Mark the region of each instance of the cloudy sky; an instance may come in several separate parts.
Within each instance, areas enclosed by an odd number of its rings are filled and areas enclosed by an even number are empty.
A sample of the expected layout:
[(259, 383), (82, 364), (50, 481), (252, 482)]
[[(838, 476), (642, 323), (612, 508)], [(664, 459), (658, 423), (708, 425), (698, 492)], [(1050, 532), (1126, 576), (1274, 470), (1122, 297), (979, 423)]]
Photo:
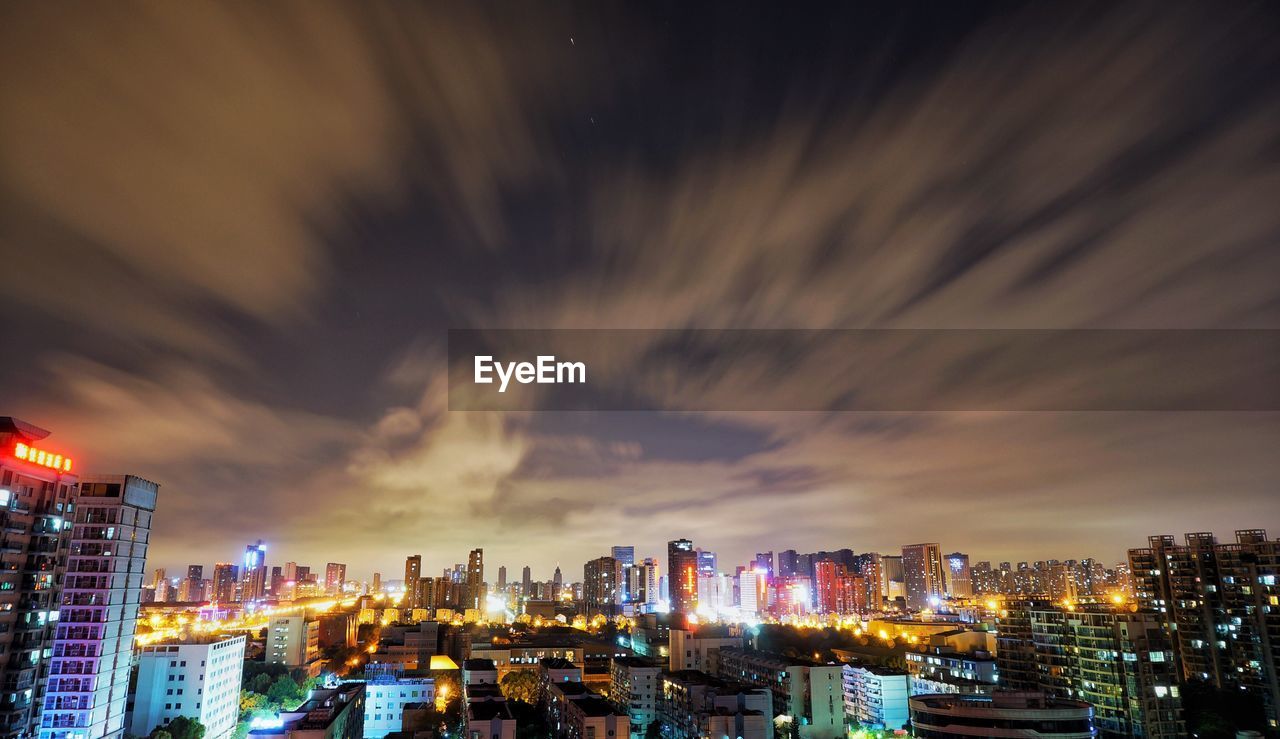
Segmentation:
[[(400, 572), (405, 554), (422, 553), (431, 572), (483, 545), (490, 567), (532, 565), (540, 578), (559, 562), (569, 575), (616, 543), (656, 557), (678, 536), (717, 551), (728, 568), (762, 549), (890, 550), (920, 540), (990, 560), (1121, 556), (1149, 534), (1280, 525), (1280, 412), (733, 412), (734, 398), (763, 387), (800, 407), (858, 388), (794, 380), (787, 366), (830, 366), (822, 350), (780, 358), (750, 350), (729, 370), (651, 394), (663, 412), (449, 412), (444, 332), (451, 328), (1013, 328), (1280, 329), (1280, 22), (1265, 4), (1034, 8), (1008, 4), (807, 10), (604, 4), (156, 4), (13, 4), (0, 11), (0, 325), (10, 361), (0, 364), (0, 410), (53, 430), (50, 445), (77, 455), (80, 469), (136, 473), (162, 483), (151, 562), (168, 568), (238, 558), (247, 542), (266, 539), (275, 561), (349, 562), (353, 577)], [(927, 383), (946, 370), (931, 353), (902, 350), (881, 371)], [(722, 400), (683, 411), (688, 395)]]

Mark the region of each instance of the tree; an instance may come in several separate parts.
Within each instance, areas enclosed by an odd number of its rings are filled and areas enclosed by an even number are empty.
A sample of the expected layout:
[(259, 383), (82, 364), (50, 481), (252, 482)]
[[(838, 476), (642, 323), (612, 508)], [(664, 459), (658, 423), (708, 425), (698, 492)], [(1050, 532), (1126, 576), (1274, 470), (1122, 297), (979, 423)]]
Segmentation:
[(266, 694), (270, 701), (281, 706), (293, 706), (300, 702), (303, 695), (301, 687), (289, 675), (280, 675), (271, 685)]
[(242, 690), (240, 697), (240, 710), (241, 714), (246, 714), (256, 710), (266, 710), (269, 706), (268, 698), (263, 693)]
[(165, 739), (156, 736), (156, 732), (160, 732), (173, 739), (203, 739), (207, 728), (197, 720), (183, 716), (179, 716), (171, 720), (169, 724), (162, 729), (153, 730), (151, 739)]
[(645, 739), (661, 739), (662, 733), (661, 721), (656, 720), (651, 722), (646, 729)]
[(504, 696), (509, 700), (517, 700), (532, 705), (537, 703), (540, 685), (537, 672), (532, 670), (509, 670), (501, 679), (499, 685)]

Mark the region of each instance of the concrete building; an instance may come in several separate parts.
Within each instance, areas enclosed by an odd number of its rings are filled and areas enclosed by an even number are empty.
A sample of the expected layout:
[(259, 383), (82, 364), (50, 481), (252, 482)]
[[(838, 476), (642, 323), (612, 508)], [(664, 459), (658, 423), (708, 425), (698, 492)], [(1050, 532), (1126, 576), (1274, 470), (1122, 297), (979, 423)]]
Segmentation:
[(324, 586), (326, 594), (339, 595), (341, 594), (346, 581), (346, 564), (338, 563), (327, 563), (326, 570), (325, 582)]
[(853, 665), (847, 664), (842, 667), (844, 710), (849, 726), (891, 731), (905, 728), (909, 722), (908, 698), (910, 694), (910, 677), (907, 672), (868, 665)]
[(657, 705), (660, 686), (661, 668), (655, 663), (642, 658), (630, 657), (620, 657), (611, 659), (609, 699), (629, 714), (632, 739), (642, 739), (649, 726), (657, 719)]
[[(1011, 649), (996, 653), (1002, 686), (1020, 690), (1034, 690), (1055, 697), (1087, 701), (1094, 709), (1093, 721), (1101, 736), (1116, 737), (1140, 736), (1155, 739), (1172, 739), (1188, 734), (1183, 718), (1177, 665), (1173, 647), (1158, 615), (1110, 606), (1072, 606), (1036, 601), (1008, 601), (1000, 620), (1015, 623), (1020, 633), (1029, 634), (1030, 649)], [(1028, 674), (1026, 661), (1030, 660), (1032, 670)]]
[(669, 635), (668, 669), (673, 672), (685, 670), (695, 670), (712, 674), (717, 674), (715, 655), (722, 647), (743, 647), (743, 637), (730, 635), (727, 628), (703, 627), (696, 631), (680, 629), (671, 629)]
[[(78, 479), (72, 472), (72, 460), (60, 450), (44, 441), (50, 432), (17, 419), (5, 416), (0, 417), (0, 526), (4, 531), (0, 543), (0, 649), (5, 657), (0, 663), (0, 739), (36, 735), (36, 723), (44, 703), (45, 675), (50, 668), (48, 662), (53, 645), (54, 629), (48, 615), (59, 610), (64, 567), (62, 558), (66, 551), (72, 527), (64, 519), (75, 495)], [(75, 584), (96, 588), (101, 582), (97, 575), (74, 575)], [(70, 654), (85, 654), (85, 648), (76, 648)]]
[(131, 657), (152, 514), (155, 509), (158, 485), (131, 475), (82, 477), (69, 523), (72, 527), (65, 578), (40, 726), (40, 739), (61, 739), (65, 737), (118, 737), (124, 733)]
[(843, 665), (824, 665), (763, 652), (733, 647), (724, 647), (718, 650), (718, 675), (725, 679), (769, 687), (773, 697), (773, 714), (778, 717), (785, 716), (798, 723), (801, 739), (836, 739), (845, 735), (843, 675)]
[(498, 684), (499, 674), (498, 668), (494, 660), (485, 658), (472, 658), (464, 661), (462, 665), (462, 679), (464, 687), (483, 684)]
[(1206, 681), (1222, 690), (1243, 690), (1260, 698), (1272, 729), (1280, 726), (1280, 621), (1280, 539), (1268, 539), (1265, 529), (1236, 530), (1233, 543), (1219, 543), (1211, 532), (1187, 533), (1180, 545), (1169, 535), (1149, 537), (1147, 548), (1130, 550), (1128, 559), (1136, 598), (1143, 607), (1150, 608), (1176, 637), (1172, 646), (1185, 679)]
[(138, 684), (128, 732), (136, 736), (146, 736), (180, 716), (199, 721), (206, 729), (205, 739), (223, 739), (231, 735), (239, 718), (239, 704), (246, 639), (244, 635), (143, 646), (138, 651)]
[(387, 673), (374, 677), (365, 683), (363, 734), (367, 739), (376, 739), (401, 729), (406, 705), (418, 703), (432, 703), (435, 698), (435, 684), (433, 679), (424, 677), (402, 677)]
[(686, 539), (679, 539), (668, 542), (668, 581), (670, 612), (685, 615), (695, 613), (697, 608), (697, 556), (691, 541)]
[[(696, 671), (688, 670), (662, 674), (658, 701), (658, 714), (664, 739), (696, 739), (728, 736), (746, 739), (773, 739), (773, 696), (767, 688), (719, 678)], [(745, 733), (726, 734), (717, 733), (729, 728), (740, 729)], [(643, 735), (647, 727), (634, 729)]]
[(936, 609), (945, 595), (945, 580), (941, 549), (938, 543), (925, 543), (903, 546), (901, 561), (907, 608), (913, 610)]
[(336, 688), (313, 690), (310, 698), (291, 711), (282, 712), (278, 719), (258, 721), (247, 735), (259, 739), (362, 739), (364, 735), (365, 683), (343, 683)]
[(1039, 737), (1045, 739), (1092, 739), (1097, 736), (1092, 720), (1092, 708), (1085, 702), (1050, 698), (1037, 693), (999, 691), (991, 696), (953, 695), (919, 695), (908, 699), (913, 735), (933, 739), (962, 739), (966, 737)]
[(470, 702), (467, 707), (467, 739), (516, 739), (517, 722), (504, 699)]
[(319, 641), (319, 622), (300, 616), (280, 616), (272, 618), (268, 626), (265, 645), (267, 662), (295, 668), (299, 667), (311, 670), (319, 667), (320, 660)]

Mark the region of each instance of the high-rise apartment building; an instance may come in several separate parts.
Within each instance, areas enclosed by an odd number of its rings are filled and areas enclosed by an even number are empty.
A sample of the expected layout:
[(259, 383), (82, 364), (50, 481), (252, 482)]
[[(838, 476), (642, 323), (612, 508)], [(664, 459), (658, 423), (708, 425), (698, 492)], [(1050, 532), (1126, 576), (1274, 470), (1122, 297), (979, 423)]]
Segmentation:
[(525, 565), (522, 569), (521, 591), (521, 595), (525, 597), (532, 597), (532, 585), (531, 568)]
[(39, 732), (40, 739), (119, 738), (125, 731), (125, 716), (133, 643), (151, 525), (159, 485), (130, 474), (82, 477), (73, 513), (68, 514), (73, 522), (63, 590)]
[(610, 556), (616, 560), (624, 567), (635, 564), (635, 547), (631, 545), (626, 546), (615, 546), (611, 548)]
[(238, 566), (230, 563), (215, 563), (214, 568), (212, 582), (213, 593), (212, 598), (215, 603), (224, 604), (234, 602), (236, 593), (236, 585), (238, 578)]
[[(5, 739), (36, 735), (36, 723), (44, 698), (43, 674), (47, 671), (53, 645), (54, 627), (49, 614), (59, 612), (65, 555), (73, 524), (66, 520), (72, 516), (77, 482), (70, 459), (55, 447), (44, 444), (49, 432), (12, 417), (0, 417), (0, 526), (4, 530), (0, 542), (0, 655), (0, 737)], [(89, 585), (100, 584), (95, 576)]]
[(583, 600), (588, 615), (601, 614), (609, 616), (616, 615), (618, 611), (619, 587), (622, 570), (620, 563), (612, 557), (602, 557), (589, 561), (584, 565)]
[(1001, 685), (1009, 689), (1038, 691), (1054, 697), (1081, 699), (1093, 707), (1096, 727), (1102, 737), (1148, 737), (1152, 739), (1172, 739), (1188, 735), (1183, 718), (1178, 671), (1172, 643), (1158, 614), (1109, 605), (1065, 605), (1056, 602), (1020, 600), (1006, 602), (997, 625), (1000, 636), (997, 661)]
[(477, 548), (470, 552), (466, 571), (463, 608), (468, 609), (484, 609), (486, 597), (484, 574), (483, 549)]
[(946, 591), (952, 598), (971, 598), (974, 594), (968, 554), (954, 552), (945, 556)]
[(497, 587), (499, 591), (505, 591), (507, 587), (507, 569), (505, 565), (498, 567)]
[(241, 588), (241, 602), (257, 601), (264, 598), (267, 584), (266, 548), (263, 542), (260, 540), (254, 544), (248, 545), (244, 554)]
[(421, 577), (421, 555), (413, 555), (406, 558), (404, 577), (404, 597), (401, 602), (401, 608), (410, 610), (421, 607), (419, 596), (419, 581)]
[(670, 609), (672, 613), (689, 614), (696, 612), (697, 602), (697, 556), (691, 540), (679, 539), (668, 542), (668, 568)]
[(128, 733), (141, 737), (148, 736), (154, 729), (168, 725), (175, 718), (184, 717), (198, 721), (204, 726), (209, 739), (229, 737), (237, 725), (246, 636), (239, 635), (190, 639), (179, 642), (154, 644), (141, 647), (138, 657), (139, 668), (135, 702)]
[(1184, 677), (1209, 683), (1220, 689), (1247, 691), (1260, 699), (1272, 728), (1277, 726), (1280, 690), (1276, 674), (1280, 673), (1280, 540), (1268, 540), (1265, 529), (1236, 530), (1234, 543), (1220, 544), (1210, 532), (1187, 533), (1181, 545), (1171, 535), (1151, 536), (1148, 547), (1129, 550), (1129, 563), (1137, 600), (1155, 611), (1175, 638), (1173, 646)]
[(938, 607), (945, 592), (945, 583), (941, 549), (938, 543), (924, 543), (904, 546), (902, 550), (902, 568), (907, 608), (914, 610), (923, 610)]
[(325, 589), (326, 594), (331, 594), (340, 595), (346, 582), (346, 564), (330, 562), (326, 566)]
[[(768, 552), (756, 553), (754, 564), (756, 569), (765, 571), (768, 578), (772, 580), (776, 575), (773, 552)], [(808, 575), (812, 573), (806, 572), (796, 573), (800, 575)]]

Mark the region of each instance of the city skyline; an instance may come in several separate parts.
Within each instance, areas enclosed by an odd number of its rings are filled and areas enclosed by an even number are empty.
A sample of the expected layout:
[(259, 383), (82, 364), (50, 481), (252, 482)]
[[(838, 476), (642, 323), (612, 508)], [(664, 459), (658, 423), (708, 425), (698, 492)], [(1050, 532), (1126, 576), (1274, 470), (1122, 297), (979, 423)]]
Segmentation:
[[(363, 576), (413, 552), (443, 564), (477, 547), (507, 566), (577, 567), (622, 542), (660, 557), (668, 540), (684, 535), (730, 562), (805, 541), (877, 552), (924, 540), (995, 562), (1091, 556), (1113, 564), (1150, 534), (1280, 526), (1280, 412), (730, 412), (735, 398), (768, 396), (775, 406), (832, 408), (869, 387), (838, 371), (823, 383), (795, 379), (838, 364), (819, 347), (743, 346), (731, 366), (681, 387), (638, 387), (652, 412), (449, 411), (446, 331), (507, 328), (976, 329), (1280, 329), (1274, 124), (1280, 112), (1276, 15), (1259, 6), (1102, 7), (988, 5), (836, 8), (822, 14), (710, 6), (417, 7), (324, 5), (311, 10), (159, 6), (142, 15), (109, 5), (40, 5), (9, 14), (0, 26), (0, 87), (10, 111), (0, 132), (0, 258), (10, 279), (0, 294), (3, 335), (22, 360), (0, 364), (0, 411), (50, 429), (49, 448), (75, 457), (78, 470), (137, 475), (162, 485), (149, 557), (170, 568), (227, 561), (258, 537), (299, 563), (341, 561)], [(1019, 385), (1018, 367), (901, 343), (877, 371), (941, 387), (981, 365), (996, 377), (996, 394), (1051, 392)], [(663, 348), (648, 341), (611, 357), (620, 363)], [(1134, 372), (1163, 378), (1172, 368), (1148, 362)], [(1224, 360), (1218, 382), (1230, 384), (1239, 368)]]

